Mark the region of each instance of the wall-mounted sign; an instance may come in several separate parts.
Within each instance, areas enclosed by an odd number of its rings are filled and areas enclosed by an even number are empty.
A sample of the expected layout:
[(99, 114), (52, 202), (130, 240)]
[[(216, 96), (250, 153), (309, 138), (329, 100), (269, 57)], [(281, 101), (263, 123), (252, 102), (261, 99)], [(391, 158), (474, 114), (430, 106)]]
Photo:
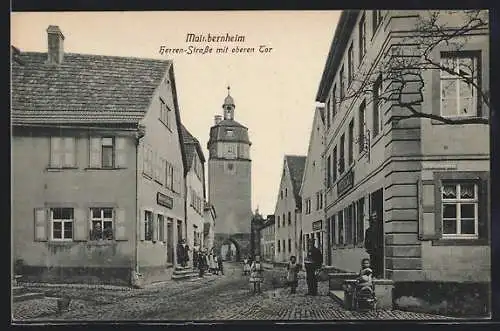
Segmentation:
[(313, 231), (317, 231), (322, 229), (322, 220), (318, 221), (316, 221), (312, 223), (312, 229)]
[(346, 174), (337, 184), (337, 192), (339, 196), (343, 195), (346, 192), (353, 187), (354, 181), (354, 174), (352, 169), (350, 169)]
[(157, 192), (157, 204), (158, 204), (167, 208), (172, 209), (173, 207), (173, 198), (159, 192)]

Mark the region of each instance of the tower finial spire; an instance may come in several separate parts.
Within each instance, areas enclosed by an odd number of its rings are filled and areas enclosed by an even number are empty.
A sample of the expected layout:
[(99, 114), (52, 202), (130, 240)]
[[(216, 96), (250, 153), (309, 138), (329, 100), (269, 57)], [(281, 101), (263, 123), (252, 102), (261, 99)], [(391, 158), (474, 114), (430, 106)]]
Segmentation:
[(227, 88), (228, 92), (228, 97), (230, 94), (230, 87), (228, 84)]

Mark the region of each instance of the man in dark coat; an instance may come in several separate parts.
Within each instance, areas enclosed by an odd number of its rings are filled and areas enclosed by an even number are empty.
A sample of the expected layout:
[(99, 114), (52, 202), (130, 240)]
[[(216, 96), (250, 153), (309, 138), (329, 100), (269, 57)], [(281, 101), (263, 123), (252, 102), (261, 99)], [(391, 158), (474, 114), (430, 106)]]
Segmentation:
[(310, 239), (308, 243), (308, 249), (307, 254), (305, 258), (304, 263), (306, 271), (306, 277), (308, 288), (308, 295), (313, 295), (313, 296), (317, 295), (317, 291), (318, 281), (316, 274), (321, 268), (323, 261), (323, 257), (321, 252), (318, 248), (314, 246), (314, 240)]
[(369, 223), (369, 227), (366, 229), (364, 246), (366, 250), (370, 257), (370, 265), (372, 270), (375, 277), (380, 277), (381, 273), (380, 267), (379, 254), (381, 248), (378, 237), (378, 220), (377, 213), (373, 212), (370, 216)]

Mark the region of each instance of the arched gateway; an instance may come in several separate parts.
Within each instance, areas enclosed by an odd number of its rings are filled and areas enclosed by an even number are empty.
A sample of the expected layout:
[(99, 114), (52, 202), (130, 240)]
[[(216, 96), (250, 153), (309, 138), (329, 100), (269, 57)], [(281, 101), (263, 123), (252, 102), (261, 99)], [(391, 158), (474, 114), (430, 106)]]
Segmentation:
[(250, 255), (250, 234), (236, 234), (232, 235), (222, 234), (215, 234), (214, 242), (214, 246), (218, 252), (221, 250), (222, 246), (227, 245), (233, 244), (235, 246), (236, 250), (234, 258), (235, 261), (240, 261), (246, 256)]

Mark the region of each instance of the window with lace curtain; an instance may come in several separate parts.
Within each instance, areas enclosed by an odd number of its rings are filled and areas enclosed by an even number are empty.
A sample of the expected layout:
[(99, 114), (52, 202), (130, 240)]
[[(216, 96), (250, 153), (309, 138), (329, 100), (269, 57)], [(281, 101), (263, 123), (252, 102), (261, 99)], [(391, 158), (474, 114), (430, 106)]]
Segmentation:
[(479, 214), (478, 207), (478, 185), (474, 183), (443, 183), (441, 188), (442, 200), (442, 230), (443, 238), (464, 238), (477, 239), (479, 234), (478, 227)]

